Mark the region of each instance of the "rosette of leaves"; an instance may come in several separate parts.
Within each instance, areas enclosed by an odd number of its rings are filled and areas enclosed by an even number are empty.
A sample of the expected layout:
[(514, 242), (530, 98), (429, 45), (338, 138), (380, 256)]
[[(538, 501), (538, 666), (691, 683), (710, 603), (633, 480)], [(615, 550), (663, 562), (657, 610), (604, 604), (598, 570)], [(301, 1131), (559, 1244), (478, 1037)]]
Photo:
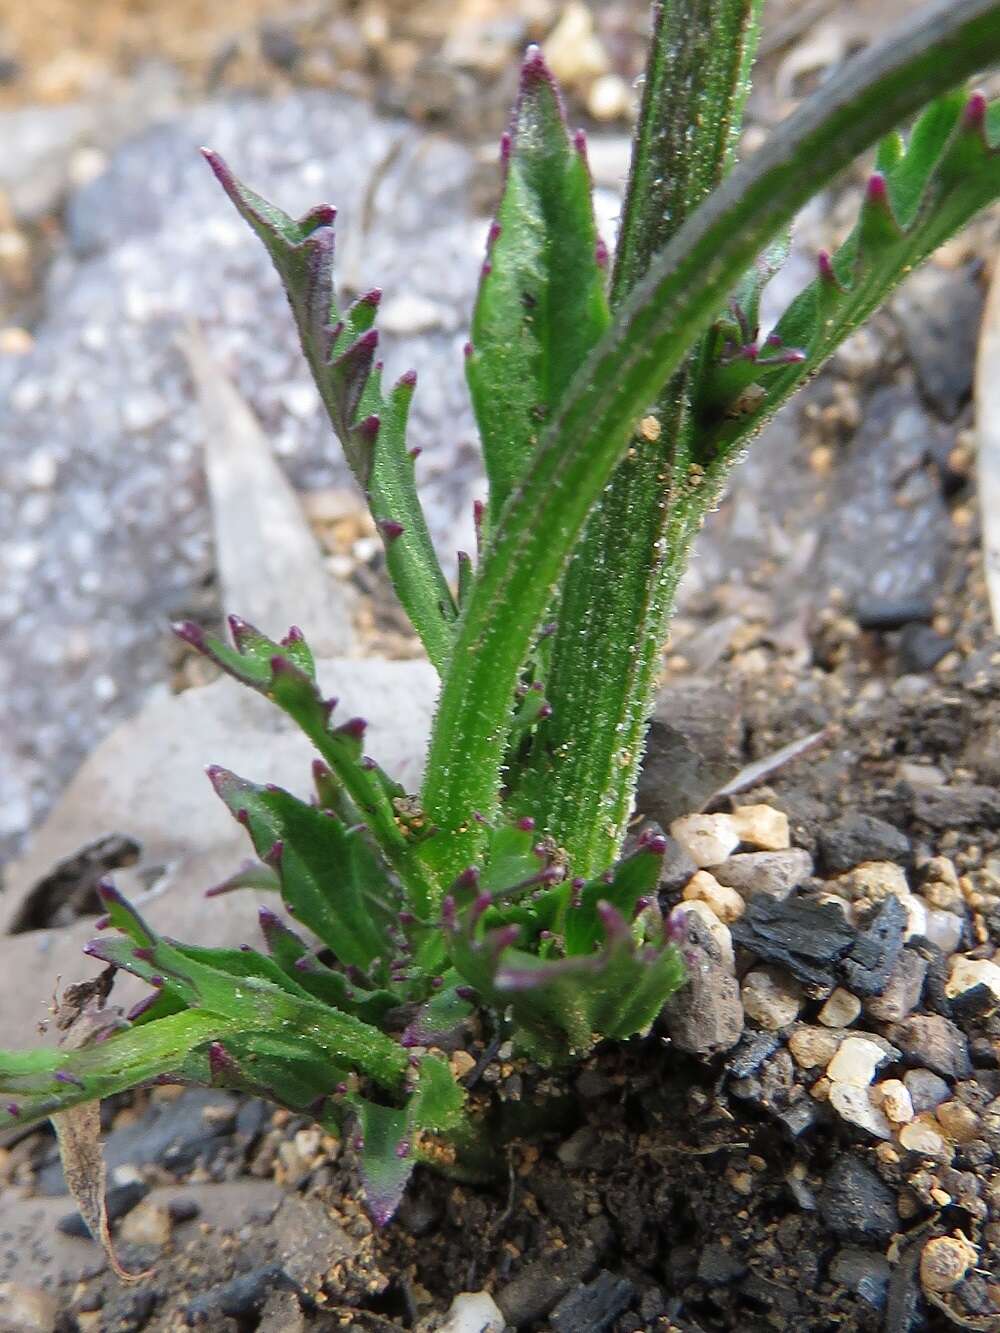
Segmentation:
[[(529, 51), (510, 132), (502, 146), (503, 185), (471, 325), (466, 365), (489, 484), (477, 561), (461, 555), (456, 589), (445, 580), (421, 510), (405, 426), (415, 377), (383, 387), (373, 291), (341, 309), (334, 288), (334, 209), (323, 205), (295, 221), (241, 183), (214, 153), (208, 160), (232, 201), (266, 246), (282, 280), (320, 396), (379, 527), (393, 584), (443, 682), (421, 791), (407, 792), (365, 754), (363, 719), (339, 718), (298, 629), (278, 643), (233, 617), (230, 644), (188, 623), (177, 628), (186, 641), (286, 712), (317, 749), (310, 800), (213, 767), (210, 782), (248, 835), (257, 859), (211, 892), (253, 889), (274, 894), (261, 913), (262, 947), (223, 951), (162, 938), (109, 883), (101, 889), (108, 913), (88, 953), (148, 984), (149, 998), (78, 1048), (0, 1054), (0, 1123), (26, 1124), (134, 1086), (169, 1080), (255, 1092), (354, 1138), (373, 1216), (390, 1218), (416, 1161), (469, 1162), (499, 1128), (463, 1084), (448, 1054), (471, 1038), (504, 1040), (542, 1066), (566, 1065), (603, 1040), (623, 1040), (648, 1030), (685, 972), (656, 893), (665, 841), (655, 829), (628, 836), (631, 802), (665, 620), (691, 538), (745, 441), (910, 269), (1000, 192), (1000, 107), (953, 88), (1000, 53), (1000, 3), (969, 0), (943, 5), (837, 74), (745, 164), (733, 160), (756, 37), (757, 0), (658, 4), (618, 250), (612, 263), (595, 225), (584, 141), (568, 131), (559, 92), (538, 50)], [(794, 211), (885, 133), (855, 229), (768, 334), (757, 329), (760, 288), (777, 265)], [(926, 106), (906, 142), (893, 128)]]

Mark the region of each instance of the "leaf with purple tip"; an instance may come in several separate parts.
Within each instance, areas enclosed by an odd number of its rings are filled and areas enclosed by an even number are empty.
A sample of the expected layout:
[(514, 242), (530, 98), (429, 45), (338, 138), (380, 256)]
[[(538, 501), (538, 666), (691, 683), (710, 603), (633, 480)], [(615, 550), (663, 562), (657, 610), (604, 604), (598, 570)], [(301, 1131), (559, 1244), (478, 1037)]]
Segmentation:
[(488, 252), (472, 322), (471, 350), (464, 363), (477, 418), (490, 485), (489, 518), (494, 524), (506, 499), (522, 475), (547, 419), (554, 413), (567, 386), (609, 324), (604, 271), (598, 259), (598, 236), (591, 199), (592, 185), (583, 145), (570, 139), (559, 90), (538, 48), (530, 48), (522, 66), (520, 91), (509, 135), (503, 195), (488, 240)]

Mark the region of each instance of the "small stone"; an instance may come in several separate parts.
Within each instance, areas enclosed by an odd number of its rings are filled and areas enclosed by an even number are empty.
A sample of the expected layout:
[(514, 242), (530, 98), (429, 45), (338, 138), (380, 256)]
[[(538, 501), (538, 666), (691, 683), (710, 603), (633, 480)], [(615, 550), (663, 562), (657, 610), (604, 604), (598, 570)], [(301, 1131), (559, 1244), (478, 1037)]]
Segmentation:
[(41, 1289), (13, 1282), (0, 1283), (0, 1328), (14, 1330), (18, 1333), (53, 1333), (61, 1305), (54, 1295)]
[(707, 870), (697, 870), (683, 890), (683, 899), (689, 901), (700, 900), (708, 904), (719, 919), (729, 925), (743, 915), (746, 905), (740, 894), (733, 889), (723, 885)]
[(873, 1088), (873, 1098), (893, 1124), (899, 1125), (907, 1123), (914, 1118), (914, 1110), (910, 1094), (905, 1084), (900, 1079), (888, 1079)]
[(675, 909), (676, 914), (692, 913), (698, 917), (708, 930), (720, 951), (723, 963), (732, 971), (734, 963), (734, 955), (731, 931), (718, 917), (708, 904), (699, 899), (679, 903)]
[(897, 1229), (898, 1223), (895, 1194), (866, 1163), (853, 1153), (844, 1153), (836, 1160), (828, 1173), (819, 1198), (819, 1212), (826, 1227), (840, 1238), (853, 1242), (887, 1244)]
[(807, 1069), (827, 1066), (834, 1057), (842, 1039), (841, 1035), (822, 1028), (803, 1025), (795, 1030), (788, 1039), (788, 1047), (796, 1063), (800, 1068)]
[(860, 1036), (852, 1036), (845, 1039), (840, 1045), (836, 1054), (827, 1066), (826, 1073), (834, 1083), (845, 1083), (860, 1088), (868, 1087), (873, 1080), (877, 1069), (887, 1058), (884, 1051), (872, 1041)]
[(772, 852), (783, 851), (790, 848), (789, 820), (785, 813), (765, 804), (756, 804), (735, 807), (731, 817), (742, 842), (758, 850)]
[(837, 987), (825, 1002), (818, 1015), (818, 1021), (825, 1026), (833, 1028), (847, 1028), (859, 1017), (862, 1007), (861, 1000), (851, 992), (841, 987)]
[(939, 1293), (951, 1291), (965, 1276), (969, 1268), (978, 1261), (978, 1251), (960, 1231), (956, 1236), (935, 1237), (927, 1241), (921, 1254), (920, 1265), (920, 1281), (924, 1289), (929, 1292)]
[(739, 844), (740, 838), (731, 816), (723, 814), (702, 815), (693, 813), (674, 820), (670, 827), (671, 834), (689, 854), (699, 868), (716, 865), (726, 860)]
[(930, 671), (955, 647), (954, 639), (938, 634), (930, 625), (911, 623), (905, 627), (900, 635), (897, 651), (900, 671), (904, 673), (922, 673)]
[[(549, 1316), (549, 1324), (554, 1333), (601, 1333), (610, 1328), (632, 1301), (636, 1290), (632, 1281), (603, 1269), (594, 1279), (567, 1293), (558, 1303)], [(484, 1333), (494, 1333), (491, 1325)], [(504, 1325), (495, 1326), (501, 1333)], [(467, 1333), (474, 1333), (473, 1328), (468, 1328)]]
[(830, 1266), (830, 1275), (832, 1279), (857, 1295), (876, 1310), (882, 1310), (886, 1303), (892, 1269), (884, 1256), (866, 1249), (844, 1248), (837, 1253)]
[(903, 1126), (899, 1132), (899, 1143), (905, 1150), (949, 1164), (953, 1155), (953, 1149), (928, 1114), (924, 1113)]
[(708, 914), (728, 940), (729, 932), (705, 904), (695, 901), (681, 906), (679, 910), (685, 913), (685, 938), (683, 947), (688, 970), (688, 983), (669, 999), (663, 1010), (663, 1022), (675, 1046), (691, 1054), (706, 1055), (733, 1048), (743, 1033), (744, 1017), (738, 984), (732, 970), (733, 966), (731, 942), (726, 956), (704, 914)]
[(894, 826), (874, 816), (853, 812), (840, 817), (818, 834), (818, 851), (821, 868), (827, 873), (834, 874), (842, 872), (869, 861), (907, 861), (910, 853), (909, 839)]
[(502, 1333), (505, 1326), (504, 1316), (490, 1294), (486, 1292), (469, 1293), (465, 1292), (455, 1296), (440, 1328), (440, 1333)]
[(829, 1085), (828, 1102), (842, 1119), (878, 1139), (889, 1140), (892, 1136), (892, 1129), (886, 1116), (873, 1102), (870, 1088), (835, 1082)]
[(172, 1230), (172, 1220), (168, 1208), (151, 1198), (146, 1198), (124, 1217), (120, 1230), (122, 1240), (133, 1244), (163, 1247), (170, 1241)]
[(835, 882), (835, 889), (851, 900), (865, 898), (873, 902), (879, 902), (890, 894), (902, 898), (910, 892), (904, 868), (893, 862), (879, 861), (866, 862), (839, 876)]
[(792, 890), (804, 882), (813, 872), (813, 858), (804, 849), (792, 848), (782, 851), (765, 851), (733, 854), (721, 865), (713, 867), (712, 872), (719, 882), (734, 889), (746, 898), (758, 893), (784, 900)]
[(936, 1118), (950, 1140), (958, 1144), (965, 1144), (978, 1137), (980, 1132), (980, 1120), (973, 1110), (959, 1100), (950, 1100), (942, 1103), (936, 1109)]
[(688, 852), (673, 837), (665, 836), (666, 849), (661, 864), (660, 881), (660, 889), (667, 894), (674, 894), (681, 891), (698, 869)]
[(999, 1001), (1000, 999), (1000, 967), (995, 962), (984, 959), (974, 959), (959, 955), (952, 960), (950, 973), (945, 989), (949, 998), (954, 998), (980, 985), (986, 986)]
[(810, 899), (793, 897), (784, 902), (759, 894), (752, 899), (743, 918), (733, 926), (733, 938), (757, 957), (787, 968), (797, 979), (808, 985), (832, 987), (835, 983), (834, 965), (859, 941), (856, 930), (846, 922), (840, 909), (830, 903), (820, 903)]
[(607, 72), (609, 63), (608, 56), (595, 30), (593, 15), (582, 0), (572, 0), (562, 10), (559, 20), (547, 36), (545, 46), (546, 59), (556, 78), (566, 87), (575, 87), (601, 76)]
[(947, 956), (955, 952), (961, 944), (964, 923), (960, 916), (949, 910), (928, 909), (926, 916), (925, 937), (934, 944)]
[(948, 1083), (938, 1075), (927, 1069), (917, 1068), (906, 1072), (902, 1078), (910, 1094), (915, 1112), (934, 1111), (938, 1105), (950, 1097), (950, 1089)]
[(926, 959), (911, 949), (904, 949), (900, 954), (883, 993), (879, 996), (868, 997), (865, 1002), (865, 1010), (868, 1015), (880, 1021), (897, 1022), (905, 1018), (915, 1009), (921, 998), (929, 964)]
[(595, 120), (606, 122), (627, 118), (633, 106), (633, 95), (628, 85), (620, 75), (609, 73), (597, 78), (592, 85), (587, 96), (587, 109)]
[(972, 1071), (967, 1041), (963, 1033), (949, 1020), (938, 1014), (915, 1014), (897, 1024), (893, 1024), (887, 1034), (890, 1040), (913, 1061), (947, 1078), (968, 1078)]
[(759, 967), (746, 974), (741, 989), (741, 995), (745, 1014), (767, 1031), (777, 1031), (788, 1026), (797, 1018), (803, 999), (801, 987), (792, 979), (775, 968)]
[(947, 786), (916, 789), (913, 801), (913, 816), (931, 829), (945, 831), (960, 828), (1000, 828), (1000, 791), (993, 787), (969, 785), (965, 786)]

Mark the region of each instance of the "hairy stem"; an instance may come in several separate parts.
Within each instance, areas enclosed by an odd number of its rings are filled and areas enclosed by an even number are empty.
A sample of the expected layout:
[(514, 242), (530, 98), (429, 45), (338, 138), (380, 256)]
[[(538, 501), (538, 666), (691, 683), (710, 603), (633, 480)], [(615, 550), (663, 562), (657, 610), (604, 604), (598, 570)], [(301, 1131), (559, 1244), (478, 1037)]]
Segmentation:
[[(498, 803), (512, 701), (520, 671), (584, 523), (628, 445), (635, 423), (681, 364), (747, 266), (813, 194), (881, 136), (934, 96), (1000, 56), (1000, 1), (952, 0), (933, 7), (901, 34), (852, 61), (788, 120), (753, 158), (735, 169), (659, 254), (576, 379), (543, 438), (524, 479), (507, 502), (460, 621), (432, 736), (422, 805), (440, 834), (427, 842), (425, 854), (441, 873), (457, 872), (481, 851), (487, 833), (475, 816), (492, 817)], [(689, 504), (702, 508), (700, 492)]]
[[(661, 393), (588, 523), (567, 570), (546, 693), (554, 715), (537, 737), (514, 803), (568, 851), (575, 873), (587, 876), (601, 871), (620, 846), (631, 807), (666, 620), (687, 552), (686, 524), (676, 525), (672, 498), (686, 483), (690, 424), (685, 372), (682, 368)], [(719, 182), (732, 159), (748, 88), (762, 0), (727, 0), (712, 6), (697, 0), (669, 0), (654, 7), (653, 34), (612, 283), (612, 303), (617, 309), (647, 271), (650, 261)]]

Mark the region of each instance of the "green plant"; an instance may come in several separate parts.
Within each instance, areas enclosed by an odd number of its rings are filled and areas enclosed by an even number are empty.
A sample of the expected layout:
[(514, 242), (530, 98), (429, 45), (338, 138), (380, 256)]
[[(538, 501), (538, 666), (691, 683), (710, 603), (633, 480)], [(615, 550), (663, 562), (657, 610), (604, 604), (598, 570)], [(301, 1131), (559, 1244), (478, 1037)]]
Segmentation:
[[(648, 829), (626, 848), (626, 833), (657, 661), (674, 590), (692, 537), (748, 439), (913, 266), (1000, 193), (1000, 104), (950, 89), (1000, 54), (1000, 2), (962, 0), (939, 7), (835, 76), (745, 164), (732, 165), (757, 33), (759, 0), (669, 0), (654, 7), (654, 31), (618, 249), (612, 269), (594, 223), (584, 142), (568, 133), (558, 92), (539, 52), (528, 51), (511, 131), (503, 143), (504, 186), (474, 313), (466, 367), (489, 481), (478, 564), (463, 556), (455, 593), (442, 575), (419, 504), (405, 428), (415, 377), (384, 387), (377, 358), (376, 291), (339, 310), (333, 290), (333, 209), (322, 205), (296, 222), (240, 183), (214, 153), (207, 158), (232, 201), (266, 246), (283, 282), (320, 395), (382, 534), (391, 580), (443, 682), (422, 792), (409, 794), (363, 755), (364, 722), (335, 719), (299, 630), (277, 643), (233, 617), (231, 646), (189, 624), (177, 632), (222, 668), (281, 707), (317, 748), (313, 802), (212, 769), (213, 787), (248, 832), (260, 862), (218, 888), (272, 888), (303, 935), (268, 909), (260, 914), (267, 952), (198, 948), (158, 937), (111, 885), (102, 887), (109, 928), (87, 951), (151, 984), (150, 999), (80, 1049), (0, 1054), (0, 1083), (9, 1119), (24, 1123), (144, 1082), (185, 1080), (256, 1091), (333, 1128), (354, 1122), (372, 1213), (391, 1217), (414, 1161), (465, 1154), (499, 1130), (468, 1099), (443, 1051), (475, 1014), (543, 1066), (576, 1059), (600, 1040), (644, 1032), (683, 979), (683, 963), (656, 899), (663, 836)], [(757, 328), (760, 291), (779, 263), (794, 211), (885, 134), (855, 229), (763, 341)], [(892, 128), (927, 104), (905, 144)]]

